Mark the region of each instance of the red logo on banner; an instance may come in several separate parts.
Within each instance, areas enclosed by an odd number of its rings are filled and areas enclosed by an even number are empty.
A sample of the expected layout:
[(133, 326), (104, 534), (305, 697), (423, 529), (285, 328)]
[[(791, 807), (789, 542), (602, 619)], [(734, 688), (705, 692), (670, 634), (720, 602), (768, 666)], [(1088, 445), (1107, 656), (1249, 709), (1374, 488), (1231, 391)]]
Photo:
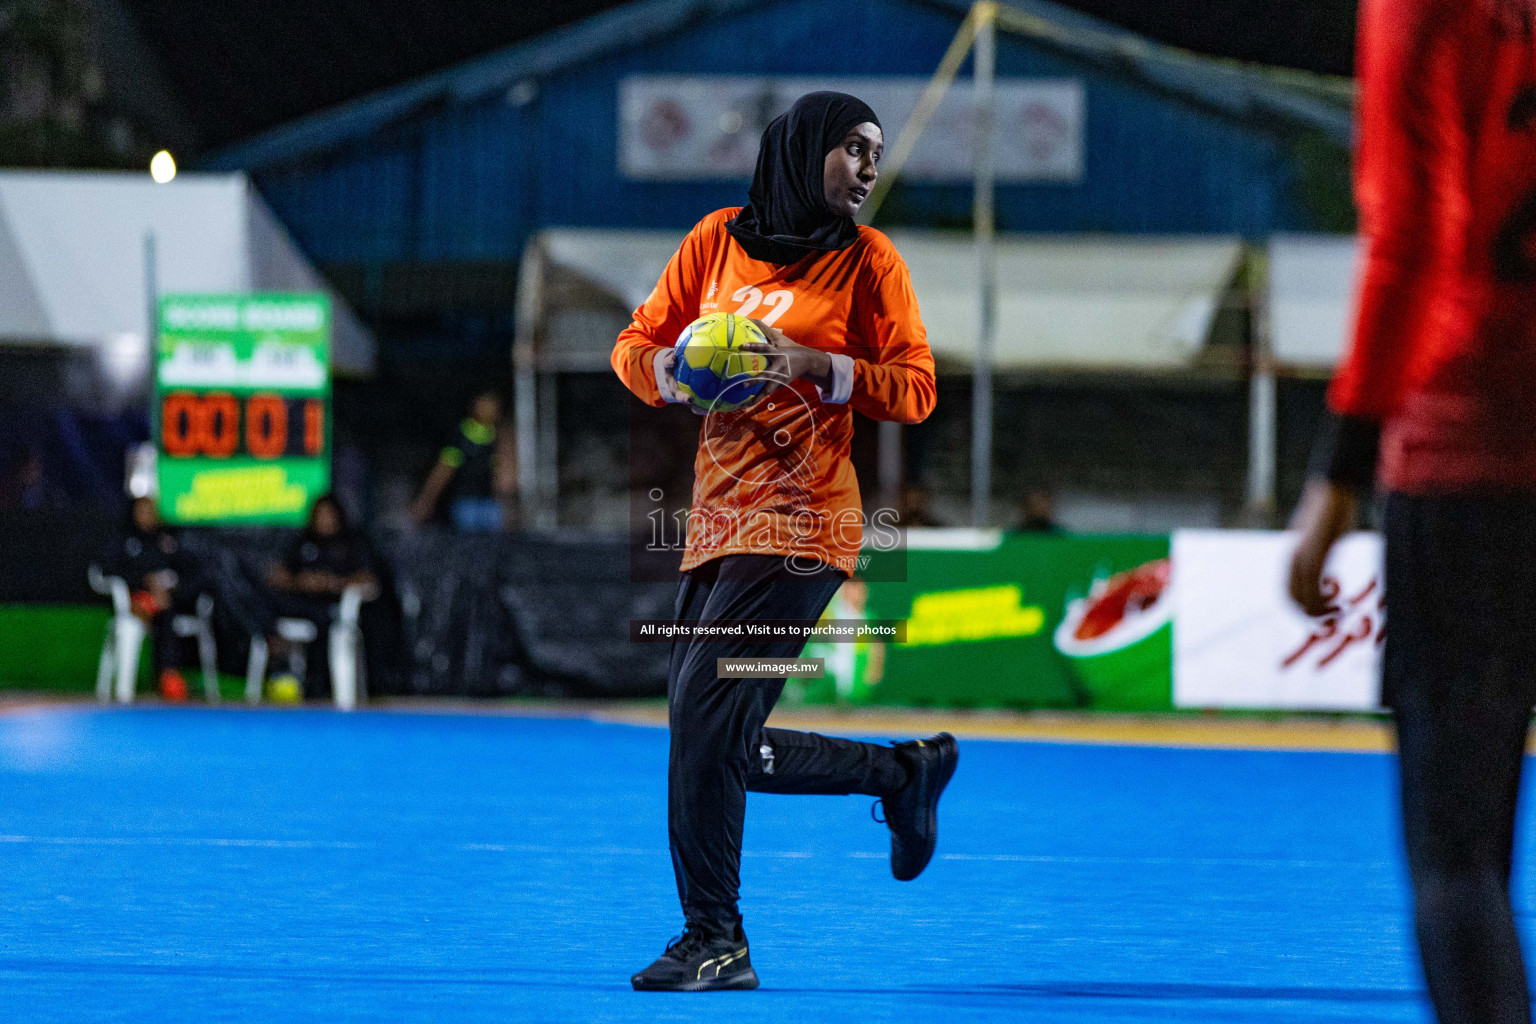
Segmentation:
[(682, 107), (673, 99), (659, 99), (646, 113), (641, 121), (641, 135), (646, 146), (654, 151), (663, 151), (671, 148), (690, 134), (692, 125)]
[(1027, 151), (1032, 159), (1042, 162), (1053, 158), (1068, 142), (1069, 127), (1064, 117), (1050, 105), (1039, 102), (1027, 103), (1022, 112), (1023, 133)]
[(1335, 577), (1325, 576), (1322, 581), (1323, 594), (1335, 607), (1335, 611), (1318, 621), (1312, 632), (1300, 646), (1282, 661), (1282, 669), (1293, 669), (1311, 654), (1317, 659), (1310, 664), (1314, 671), (1324, 670), (1352, 645), (1371, 643), (1379, 645), (1385, 641), (1384, 609), (1385, 601), (1378, 579), (1374, 578), (1358, 593), (1342, 601), (1338, 600), (1343, 588)]

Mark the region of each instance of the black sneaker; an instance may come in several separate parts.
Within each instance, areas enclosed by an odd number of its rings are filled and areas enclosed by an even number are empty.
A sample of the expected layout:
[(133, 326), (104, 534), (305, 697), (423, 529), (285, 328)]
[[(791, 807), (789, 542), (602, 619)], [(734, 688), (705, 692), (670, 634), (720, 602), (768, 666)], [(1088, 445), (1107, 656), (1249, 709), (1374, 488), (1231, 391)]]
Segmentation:
[(757, 988), (760, 982), (750, 963), (748, 942), (738, 926), (735, 939), (713, 936), (690, 929), (669, 944), (664, 954), (646, 969), (632, 977), (632, 987), (638, 991), (707, 991)]
[(891, 868), (895, 879), (904, 881), (915, 879), (927, 866), (935, 851), (937, 838), (937, 804), (958, 763), (958, 745), (953, 735), (942, 732), (926, 740), (916, 740), (895, 744), (895, 751), (909, 770), (910, 780), (901, 791), (880, 799), (891, 836)]

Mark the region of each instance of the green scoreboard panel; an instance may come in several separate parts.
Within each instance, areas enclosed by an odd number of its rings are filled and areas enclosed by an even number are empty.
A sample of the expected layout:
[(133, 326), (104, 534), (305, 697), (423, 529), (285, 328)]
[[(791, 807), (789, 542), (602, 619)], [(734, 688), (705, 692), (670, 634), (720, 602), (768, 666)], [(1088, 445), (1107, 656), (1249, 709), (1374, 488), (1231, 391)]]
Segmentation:
[(158, 456), (158, 499), (163, 518), (172, 523), (300, 525), (314, 499), (330, 487), (330, 304), (324, 293), (261, 293), (248, 295), (167, 295), (160, 298), (154, 424)]

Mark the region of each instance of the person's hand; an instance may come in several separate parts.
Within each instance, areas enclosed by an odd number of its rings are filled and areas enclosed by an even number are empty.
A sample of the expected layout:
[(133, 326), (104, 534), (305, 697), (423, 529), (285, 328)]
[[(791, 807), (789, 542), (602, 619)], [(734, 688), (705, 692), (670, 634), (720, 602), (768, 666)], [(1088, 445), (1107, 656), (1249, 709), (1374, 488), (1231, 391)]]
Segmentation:
[(151, 623), (154, 617), (163, 607), (158, 597), (147, 590), (139, 590), (132, 592), (130, 600), (130, 609), (132, 614), (141, 621), (147, 624)]
[(373, 600), (379, 596), (380, 590), (376, 575), (370, 570), (364, 568), (341, 581), (344, 585), (343, 589), (356, 587), (362, 590), (364, 600)]
[(144, 591), (155, 605), (156, 612), (170, 607), (172, 593), (178, 581), (177, 574), (171, 570), (161, 570), (150, 574), (144, 579)]
[(335, 573), (324, 570), (306, 570), (298, 574), (296, 580), (299, 589), (311, 593), (323, 594), (328, 593), (338, 593), (345, 587), (345, 581)]
[(677, 403), (685, 401), (678, 390), (675, 375), (675, 368), (677, 357), (676, 348), (660, 349), (652, 361), (657, 387), (664, 401), (668, 403)]
[(803, 376), (822, 389), (830, 388), (832, 371), (831, 357), (825, 352), (796, 344), (781, 331), (755, 319), (751, 321), (764, 333), (767, 343), (746, 343), (739, 347), (744, 351), (760, 353), (768, 357), (768, 365), (764, 372), (768, 376), (768, 381), (756, 402), (771, 394), (780, 387)]
[(1331, 548), (1357, 521), (1359, 498), (1352, 490), (1325, 480), (1312, 480), (1307, 485), (1291, 521), (1290, 529), (1298, 535), (1289, 570), (1289, 594), (1308, 616), (1321, 616), (1335, 609), (1322, 589), (1322, 574)]
[(680, 391), (675, 377), (676, 349), (664, 349), (658, 353), (653, 362), (654, 371), (658, 390), (664, 402), (668, 404), (685, 404), (696, 414), (702, 416), (707, 414), (705, 409), (700, 408), (689, 401)]

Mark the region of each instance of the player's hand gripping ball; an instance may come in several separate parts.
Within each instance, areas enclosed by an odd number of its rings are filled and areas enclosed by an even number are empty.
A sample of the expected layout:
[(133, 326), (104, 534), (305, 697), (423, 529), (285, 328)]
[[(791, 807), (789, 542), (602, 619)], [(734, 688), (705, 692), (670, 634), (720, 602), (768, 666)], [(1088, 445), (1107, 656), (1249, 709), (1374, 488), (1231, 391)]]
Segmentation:
[(750, 343), (766, 343), (767, 339), (757, 325), (744, 317), (729, 313), (712, 313), (698, 319), (683, 330), (676, 343), (676, 357), (673, 374), (678, 390), (692, 405), (704, 411), (728, 412), (740, 409), (758, 397), (769, 379), (763, 374), (768, 365), (768, 357), (760, 353), (740, 351), (741, 346)]

